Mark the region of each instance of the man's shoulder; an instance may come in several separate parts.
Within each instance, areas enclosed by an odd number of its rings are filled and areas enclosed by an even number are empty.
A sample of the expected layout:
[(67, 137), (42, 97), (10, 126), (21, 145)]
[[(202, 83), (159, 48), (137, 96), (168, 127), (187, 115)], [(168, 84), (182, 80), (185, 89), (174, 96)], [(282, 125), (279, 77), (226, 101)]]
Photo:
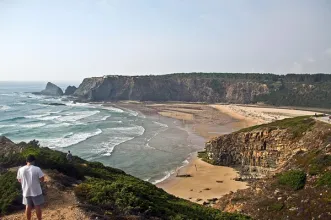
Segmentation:
[(18, 171), (25, 170), (27, 167), (27, 165), (23, 166), (21, 166), (18, 170)]
[(33, 165), (33, 169), (37, 170), (41, 170), (41, 168), (37, 166)]

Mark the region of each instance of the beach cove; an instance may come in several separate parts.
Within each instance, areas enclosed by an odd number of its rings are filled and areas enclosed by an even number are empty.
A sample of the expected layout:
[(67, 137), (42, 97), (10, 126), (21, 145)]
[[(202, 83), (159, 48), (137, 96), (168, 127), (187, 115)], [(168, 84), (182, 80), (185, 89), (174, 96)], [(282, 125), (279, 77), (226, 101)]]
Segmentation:
[[(203, 138), (205, 142), (214, 137), (225, 134), (247, 127), (270, 122), (276, 120), (303, 115), (314, 115), (316, 112), (291, 109), (279, 109), (267, 107), (256, 106), (217, 104), (211, 105), (195, 103), (151, 103), (129, 102), (121, 102), (117, 106), (134, 109), (150, 116), (159, 117), (166, 117), (178, 120), (182, 122), (182, 126), (186, 129), (188, 133), (193, 133)], [(219, 199), (224, 195), (242, 189), (249, 187), (248, 183), (234, 180), (238, 175), (237, 171), (231, 167), (217, 166), (212, 165), (203, 161), (198, 157), (196, 152), (189, 156), (188, 163), (178, 168), (167, 178), (156, 185), (171, 194), (200, 204), (206, 203), (210, 203)], [(200, 152), (204, 149), (204, 142), (202, 146), (201, 142), (196, 144), (201, 146)]]

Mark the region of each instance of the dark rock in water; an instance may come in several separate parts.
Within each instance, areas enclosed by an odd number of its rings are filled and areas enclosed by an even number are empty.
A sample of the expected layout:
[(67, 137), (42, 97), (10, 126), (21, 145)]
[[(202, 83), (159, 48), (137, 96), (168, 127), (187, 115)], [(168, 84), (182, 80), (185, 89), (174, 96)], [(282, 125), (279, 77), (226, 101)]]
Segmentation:
[(67, 104), (61, 103), (42, 103), (46, 105), (57, 106), (64, 106)]
[(74, 94), (74, 92), (78, 89), (74, 86), (68, 86), (65, 91), (64, 95), (70, 95)]
[(63, 94), (63, 92), (61, 88), (50, 82), (48, 82), (45, 89), (40, 92), (34, 92), (33, 94), (37, 95), (41, 95), (58, 96), (62, 96)]

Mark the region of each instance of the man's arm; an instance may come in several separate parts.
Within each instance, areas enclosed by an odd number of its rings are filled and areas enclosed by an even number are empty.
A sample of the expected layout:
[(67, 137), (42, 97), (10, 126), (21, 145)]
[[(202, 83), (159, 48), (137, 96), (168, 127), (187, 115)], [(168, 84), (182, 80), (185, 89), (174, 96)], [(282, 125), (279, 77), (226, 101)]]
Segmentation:
[(44, 175), (40, 168), (39, 169), (39, 178), (40, 182), (44, 182), (45, 178), (44, 179)]
[(40, 182), (44, 182), (45, 179), (43, 175), (40, 179), (39, 177)]
[(17, 178), (18, 182), (22, 183), (21, 182), (21, 180), (20, 169), (19, 169), (17, 173)]

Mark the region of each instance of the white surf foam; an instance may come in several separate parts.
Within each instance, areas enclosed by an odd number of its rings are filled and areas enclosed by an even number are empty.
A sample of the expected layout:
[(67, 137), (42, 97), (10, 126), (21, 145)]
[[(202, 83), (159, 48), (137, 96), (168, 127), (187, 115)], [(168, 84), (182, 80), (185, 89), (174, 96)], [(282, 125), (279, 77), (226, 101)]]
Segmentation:
[(16, 94), (14, 93), (4, 93), (0, 94), (2, 96), (16, 96)]
[(78, 102), (74, 103), (75, 102), (71, 101), (65, 104), (68, 106), (81, 107), (96, 108), (96, 105), (94, 105), (87, 103), (82, 103)]
[(56, 120), (63, 122), (73, 122), (89, 117), (99, 113), (101, 111), (81, 111), (79, 112), (75, 112), (67, 113), (66, 115), (59, 118)]
[(6, 111), (10, 109), (11, 109), (11, 107), (6, 105), (0, 105), (0, 110), (2, 111)]
[(72, 145), (77, 144), (83, 141), (87, 140), (87, 139), (100, 134), (102, 133), (102, 130), (100, 129), (95, 130), (97, 131), (82, 133), (70, 133), (66, 135), (61, 138), (49, 139), (40, 139), (41, 145), (52, 148), (60, 147), (61, 148), (67, 147)]
[(62, 116), (57, 115), (59, 116), (47, 116), (39, 118), (39, 120), (46, 121), (50, 120), (48, 121), (51, 121), (59, 118)]
[(49, 124), (45, 127), (54, 128), (63, 127), (67, 127), (71, 125), (72, 125), (72, 124), (64, 122), (65, 123), (57, 123), (53, 124)]
[(160, 179), (153, 181), (152, 184), (156, 184), (162, 182), (167, 179), (174, 173), (175, 173), (175, 170), (171, 170), (173, 171), (168, 171), (164, 172), (165, 176)]
[(154, 149), (155, 151), (156, 148), (150, 146), (148, 142), (146, 145), (145, 143), (145, 147), (150, 149)]
[(143, 134), (144, 134), (145, 130), (144, 127), (140, 126), (136, 126), (132, 127), (122, 127), (108, 128), (107, 131), (110, 131), (116, 133), (114, 134), (118, 133), (123, 134), (127, 134), (127, 136), (137, 135), (139, 136)]
[(110, 116), (105, 116), (100, 120), (103, 121), (107, 120)]
[(98, 149), (92, 150), (96, 153), (101, 154), (104, 156), (111, 156), (112, 153), (116, 146), (117, 146), (123, 143), (133, 139), (135, 137), (114, 137), (110, 139), (109, 142), (102, 142), (98, 147)]
[(114, 112), (120, 113), (125, 112), (121, 109), (109, 106), (101, 106), (102, 109), (104, 109)]
[(24, 118), (30, 119), (34, 118), (32, 119), (37, 119), (47, 116), (51, 115), (49, 114), (51, 113), (46, 113), (46, 114), (32, 115), (24, 116)]
[(152, 122), (162, 127), (164, 127), (168, 128), (168, 126), (169, 125), (158, 122), (154, 121)]
[(26, 128), (35, 128), (42, 127), (46, 125), (45, 123), (29, 123), (31, 124), (26, 124), (20, 125), (21, 127)]
[(0, 128), (13, 127), (19, 126), (16, 124), (10, 124), (8, 125), (0, 125)]

